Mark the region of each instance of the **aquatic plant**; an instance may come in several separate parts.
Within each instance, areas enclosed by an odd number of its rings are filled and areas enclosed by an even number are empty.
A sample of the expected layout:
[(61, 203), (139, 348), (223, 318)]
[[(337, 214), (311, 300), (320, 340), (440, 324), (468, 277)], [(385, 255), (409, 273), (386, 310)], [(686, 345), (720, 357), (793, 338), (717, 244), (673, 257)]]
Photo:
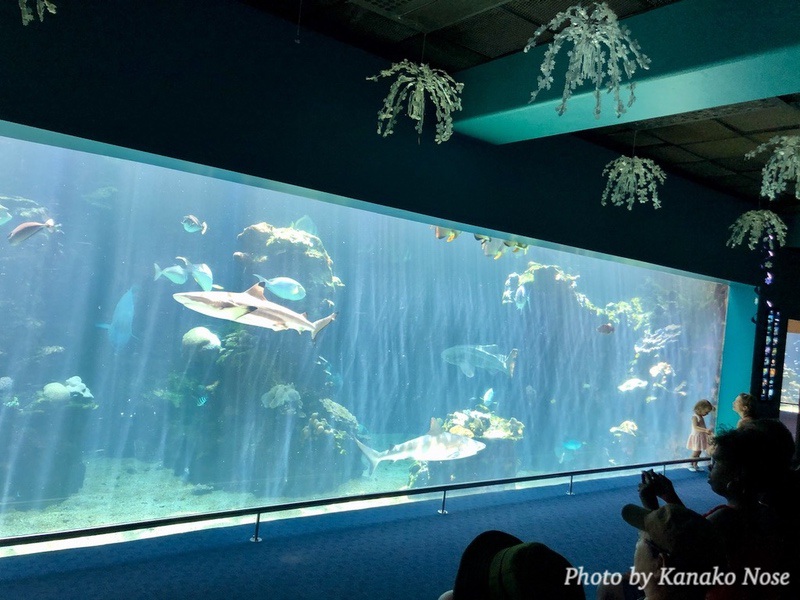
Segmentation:
[(190, 405), (192, 399), (198, 395), (198, 392), (203, 393), (209, 389), (204, 387), (194, 378), (189, 376), (183, 372), (171, 372), (167, 377), (166, 387), (162, 388), (157, 388), (152, 390), (149, 395), (157, 399), (169, 402), (175, 409)]
[(424, 121), (426, 93), (435, 107), (437, 120), (435, 141), (438, 145), (452, 137), (452, 113), (462, 109), (460, 94), (465, 84), (456, 82), (445, 70), (432, 68), (426, 64), (416, 64), (406, 59), (398, 63), (393, 63), (389, 69), (382, 70), (378, 75), (366, 78), (370, 81), (376, 81), (380, 78), (397, 76), (384, 100), (384, 104), (378, 115), (378, 134), (384, 137), (391, 135), (398, 115), (403, 109), (403, 104), (408, 98), (407, 113), (412, 120), (417, 121), (416, 130), (421, 136)]
[[(45, 12), (49, 12), (51, 14), (56, 14), (56, 4), (47, 0), (36, 0), (36, 13), (38, 16), (40, 22), (43, 21)], [(29, 0), (18, 0), (23, 25), (25, 26), (35, 19), (34, 9), (29, 6)]]
[(796, 199), (800, 199), (800, 136), (775, 136), (767, 142), (760, 145), (754, 150), (744, 156), (750, 159), (772, 147), (774, 148), (770, 157), (762, 170), (762, 178), (761, 195), (774, 201), (778, 195), (786, 191), (790, 183), (794, 183), (794, 195)]
[(528, 52), (535, 45), (538, 38), (549, 29), (556, 34), (545, 52), (538, 79), (538, 87), (531, 95), (530, 102), (534, 101), (541, 90), (550, 89), (554, 80), (552, 75), (555, 65), (555, 58), (566, 41), (574, 45), (567, 54), (569, 61), (566, 73), (562, 101), (556, 109), (559, 115), (565, 114), (567, 102), (576, 88), (587, 80), (594, 83), (596, 101), (594, 115), (599, 118), (601, 111), (601, 87), (605, 87), (608, 92), (613, 92), (616, 105), (615, 110), (618, 117), (626, 111), (620, 96), (623, 71), (629, 82), (628, 108), (635, 102), (633, 75), (637, 68), (648, 69), (651, 61), (641, 50), (639, 44), (630, 37), (630, 31), (619, 24), (616, 14), (604, 2), (595, 4), (589, 8), (578, 5), (559, 13), (550, 21), (537, 29), (524, 48), (524, 52)]
[(602, 176), (608, 176), (608, 180), (601, 199), (601, 205), (605, 206), (609, 199), (614, 206), (626, 205), (629, 211), (637, 200), (641, 203), (652, 201), (654, 209), (660, 208), (656, 184), (665, 182), (666, 174), (653, 160), (622, 156), (606, 164)]
[(787, 226), (776, 213), (769, 210), (754, 210), (743, 213), (729, 228), (732, 234), (725, 244), (730, 247), (738, 246), (744, 242), (746, 236), (748, 240), (747, 245), (750, 250), (755, 250), (760, 243), (764, 243), (770, 250), (774, 249), (775, 241), (780, 246), (784, 245), (786, 241)]
[(222, 338), (222, 349), (217, 359), (216, 364), (221, 366), (226, 364), (230, 360), (240, 364), (253, 353), (256, 347), (256, 338), (252, 333), (248, 332), (244, 326), (239, 326)]
[(622, 317), (624, 317), (633, 330), (638, 330), (650, 322), (651, 312), (645, 310), (640, 297), (634, 297), (627, 301), (623, 301), (608, 303), (603, 311), (609, 322), (616, 324), (620, 322)]

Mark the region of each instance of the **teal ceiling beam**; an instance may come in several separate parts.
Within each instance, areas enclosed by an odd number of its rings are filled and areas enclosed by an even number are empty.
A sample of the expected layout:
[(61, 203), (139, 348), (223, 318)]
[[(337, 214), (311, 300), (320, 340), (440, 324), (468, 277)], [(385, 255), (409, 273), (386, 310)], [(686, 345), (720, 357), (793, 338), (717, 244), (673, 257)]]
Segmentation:
[[(464, 110), (456, 115), (454, 130), (496, 145), (673, 115), (800, 92), (800, 0), (684, 0), (625, 20), (621, 23), (631, 29), (631, 37), (639, 42), (643, 52), (652, 60), (649, 70), (638, 69), (634, 75), (636, 100), (620, 118), (616, 116), (613, 95), (602, 90), (600, 119), (594, 116), (595, 97), (592, 83), (587, 83), (575, 90), (562, 117), (556, 113), (563, 89), (567, 61), (566, 52), (573, 47), (565, 43), (556, 59), (553, 88), (539, 93), (535, 102), (529, 103), (531, 92), (536, 88), (546, 44), (456, 74), (455, 79), (465, 84), (462, 100)], [(627, 103), (628, 89), (623, 86), (620, 97)]]

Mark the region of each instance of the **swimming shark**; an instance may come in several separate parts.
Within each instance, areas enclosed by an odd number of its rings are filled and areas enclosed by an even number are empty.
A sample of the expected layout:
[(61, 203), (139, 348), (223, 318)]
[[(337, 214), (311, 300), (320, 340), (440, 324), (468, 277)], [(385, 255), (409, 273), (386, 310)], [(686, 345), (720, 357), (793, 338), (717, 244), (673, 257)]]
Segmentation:
[(458, 366), (467, 377), (474, 377), (476, 368), (480, 368), (485, 370), (506, 373), (509, 377), (513, 377), (518, 353), (518, 349), (513, 349), (506, 355), (500, 355), (498, 345), (462, 345), (445, 349), (441, 354), (442, 359), (447, 362)]
[(138, 286), (133, 286), (120, 298), (115, 307), (112, 318), (111, 323), (99, 323), (95, 326), (108, 330), (108, 337), (116, 352), (125, 347), (132, 337), (132, 327), (134, 315), (134, 311), (135, 295), (138, 290)]
[(381, 461), (396, 461), (410, 458), (419, 461), (441, 461), (454, 460), (473, 456), (485, 448), (485, 444), (468, 437), (442, 431), (441, 425), (432, 417), (428, 434), (407, 441), (396, 445), (385, 451), (379, 452), (367, 446), (354, 437), (356, 443), (370, 463), (370, 476)]
[(173, 298), (188, 308), (205, 315), (248, 325), (270, 329), (275, 331), (294, 330), (300, 333), (310, 330), (312, 339), (336, 317), (335, 313), (314, 322), (309, 321), (305, 313), (301, 314), (267, 300), (260, 284), (256, 284), (244, 292), (212, 291), (176, 293)]

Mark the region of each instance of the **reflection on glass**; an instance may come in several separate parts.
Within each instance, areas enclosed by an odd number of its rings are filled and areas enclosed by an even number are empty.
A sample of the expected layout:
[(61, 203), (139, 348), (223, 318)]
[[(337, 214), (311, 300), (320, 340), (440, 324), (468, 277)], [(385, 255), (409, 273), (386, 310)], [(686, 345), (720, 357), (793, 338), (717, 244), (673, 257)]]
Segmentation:
[(176, 164), (176, 169), (0, 137), (0, 232), (17, 236), (0, 248), (0, 531), (2, 537), (305, 500), (685, 457), (686, 423), (698, 398), (716, 399), (728, 287), (722, 283), (490, 232), (470, 232), (371, 211), (343, 200), (325, 202), (230, 174), (198, 175), (199, 167)]

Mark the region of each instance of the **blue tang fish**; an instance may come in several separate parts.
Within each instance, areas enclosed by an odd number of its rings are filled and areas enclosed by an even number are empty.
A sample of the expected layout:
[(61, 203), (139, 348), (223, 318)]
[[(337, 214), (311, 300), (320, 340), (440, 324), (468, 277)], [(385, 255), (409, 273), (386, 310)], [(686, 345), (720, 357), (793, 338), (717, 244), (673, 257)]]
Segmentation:
[(185, 268), (179, 265), (175, 265), (162, 269), (161, 269), (157, 263), (154, 263), (154, 281), (162, 276), (179, 285), (183, 284), (187, 281), (189, 273)]
[(177, 256), (176, 259), (183, 261), (185, 270), (189, 272), (203, 291), (211, 291), (213, 287), (213, 274), (209, 266), (205, 263), (197, 264), (192, 264), (189, 260), (184, 257)]
[(133, 286), (123, 295), (117, 303), (113, 314), (111, 323), (100, 323), (96, 326), (108, 330), (108, 334), (109, 340), (117, 352), (128, 344), (132, 336), (132, 326), (134, 315), (134, 311), (135, 295), (137, 291), (137, 286)]
[(578, 452), (586, 443), (576, 439), (568, 439), (561, 442), (561, 444), (556, 446), (554, 450), (559, 464), (562, 464), (566, 462), (570, 462), (574, 460)]
[(497, 403), (494, 400), (494, 391), (492, 387), (486, 390), (481, 398), (481, 403), (485, 406), (491, 410), (491, 407)]
[(254, 276), (258, 278), (259, 282), (263, 283), (265, 288), (274, 294), (281, 298), (295, 301), (303, 299), (306, 295), (304, 287), (297, 281), (288, 277), (278, 277), (270, 279), (266, 279), (260, 275), (254, 274)]
[(296, 230), (305, 231), (305, 232), (315, 236), (319, 236), (318, 231), (316, 226), (312, 219), (307, 215), (305, 215), (299, 219), (291, 224), (290, 227)]
[(193, 233), (200, 232), (202, 236), (207, 232), (207, 223), (203, 221), (202, 223), (196, 216), (192, 215), (185, 215), (182, 220), (182, 224), (185, 231), (189, 233)]

